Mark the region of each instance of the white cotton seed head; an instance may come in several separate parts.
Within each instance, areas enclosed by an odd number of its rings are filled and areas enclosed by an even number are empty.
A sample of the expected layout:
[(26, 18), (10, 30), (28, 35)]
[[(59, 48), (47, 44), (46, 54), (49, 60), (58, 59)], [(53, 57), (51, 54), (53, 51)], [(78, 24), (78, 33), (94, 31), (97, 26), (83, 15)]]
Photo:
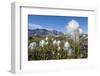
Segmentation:
[(56, 45), (56, 42), (58, 41), (54, 40), (53, 41), (53, 45)]
[(84, 37), (86, 37), (85, 33), (83, 36)]
[(33, 47), (30, 43), (29, 48), (32, 49), (33, 49)]
[(55, 53), (53, 50), (52, 52), (53, 56)]
[(57, 53), (57, 55), (60, 55), (60, 53)]
[(65, 42), (64, 46), (64, 50), (68, 50), (70, 46), (71, 45), (67, 42)]
[(45, 40), (48, 40), (48, 37), (46, 37)]
[(43, 40), (40, 41), (40, 46), (44, 47), (43, 46), (45, 45), (45, 41)]
[(67, 52), (67, 55), (70, 56), (72, 55), (72, 50), (70, 48)]
[(48, 41), (44, 43), (46, 44), (47, 45), (48, 45)]
[(72, 19), (68, 24), (66, 27), (67, 30), (72, 31), (77, 31), (79, 28), (79, 23), (75, 20)]
[(60, 46), (56, 49), (59, 51), (60, 51), (61, 47)]
[(55, 40), (53, 38), (50, 40)]
[(66, 47), (70, 47), (70, 46), (69, 42), (65, 42), (64, 46)]
[(30, 43), (29, 47), (30, 49), (34, 49), (36, 46), (36, 42), (31, 42), (33, 43)]
[(59, 45), (60, 47), (61, 42), (59, 39), (56, 43), (58, 47)]
[(80, 57), (83, 57), (83, 54), (80, 54)]

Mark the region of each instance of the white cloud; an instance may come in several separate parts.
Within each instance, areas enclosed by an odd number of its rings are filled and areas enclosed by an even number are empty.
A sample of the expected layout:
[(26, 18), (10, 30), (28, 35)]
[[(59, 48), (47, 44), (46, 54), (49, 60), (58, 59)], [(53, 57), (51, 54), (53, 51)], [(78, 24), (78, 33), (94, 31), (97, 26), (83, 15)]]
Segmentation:
[(30, 29), (42, 29), (44, 28), (40, 25), (34, 24), (29, 24), (28, 27)]
[(31, 29), (46, 29), (52, 31), (54, 29), (50, 28), (44, 27), (42, 25), (34, 24), (29, 24), (28, 28)]
[(66, 27), (67, 32), (68, 31), (73, 32), (79, 29), (79, 23), (75, 20), (71, 19), (73, 20), (69, 21)]

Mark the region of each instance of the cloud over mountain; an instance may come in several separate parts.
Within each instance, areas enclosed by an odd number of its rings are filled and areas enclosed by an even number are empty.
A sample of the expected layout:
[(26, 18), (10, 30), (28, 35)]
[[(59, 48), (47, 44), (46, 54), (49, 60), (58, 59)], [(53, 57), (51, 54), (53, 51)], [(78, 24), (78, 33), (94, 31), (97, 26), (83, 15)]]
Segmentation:
[(28, 29), (32, 29), (30, 30), (35, 29), (42, 29), (44, 28), (40, 25), (34, 24), (29, 24), (28, 27)]

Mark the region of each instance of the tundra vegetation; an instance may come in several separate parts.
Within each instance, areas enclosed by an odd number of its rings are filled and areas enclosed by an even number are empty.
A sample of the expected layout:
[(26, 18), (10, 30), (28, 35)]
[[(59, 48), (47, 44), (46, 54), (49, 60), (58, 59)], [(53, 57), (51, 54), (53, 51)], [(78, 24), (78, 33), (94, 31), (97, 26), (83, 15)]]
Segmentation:
[(87, 50), (88, 44), (87, 44), (88, 42), (87, 35), (83, 34), (85, 35), (81, 35), (79, 38), (79, 42), (77, 42), (74, 40), (69, 36), (63, 35), (65, 36), (56, 36), (58, 37), (54, 36), (37, 36), (29, 37), (28, 44), (29, 48), (28, 49), (28, 60), (48, 60), (63, 59), (72, 59), (76, 58), (74, 59), (79, 58), (87, 58), (88, 55), (87, 54), (88, 50), (87, 52), (88, 48)]

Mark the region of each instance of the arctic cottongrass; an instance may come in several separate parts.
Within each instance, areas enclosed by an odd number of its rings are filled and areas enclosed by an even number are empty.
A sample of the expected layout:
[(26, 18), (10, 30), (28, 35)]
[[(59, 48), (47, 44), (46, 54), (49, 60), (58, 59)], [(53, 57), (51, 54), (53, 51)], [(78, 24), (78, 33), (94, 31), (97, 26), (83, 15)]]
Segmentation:
[(68, 49), (67, 51), (67, 55), (70, 56), (72, 55), (72, 49)]
[(60, 46), (61, 42), (59, 39), (56, 43), (57, 46)]
[(69, 42), (65, 42), (64, 45), (64, 50), (67, 51), (68, 50), (70, 46)]
[(52, 38), (51, 40), (53, 41), (55, 39)]
[(39, 44), (42, 48), (45, 44), (45, 41), (43, 40), (41, 40)]
[(46, 41), (45, 44), (48, 45), (48, 41)]
[(53, 56), (55, 53), (53, 50), (52, 52)]
[(36, 46), (37, 45), (36, 42), (33, 42), (29, 44), (29, 48), (32, 49), (34, 49)]
[(46, 37), (45, 39), (47, 42), (48, 38), (48, 37)]
[(57, 53), (57, 55), (60, 55), (60, 53)]
[(68, 24), (66, 27), (67, 30), (73, 32), (78, 30), (79, 28), (79, 23), (75, 20), (72, 19)]
[(53, 46), (55, 46), (57, 42), (56, 40), (53, 40)]
[(60, 46), (56, 49), (59, 51), (60, 51), (61, 47)]

